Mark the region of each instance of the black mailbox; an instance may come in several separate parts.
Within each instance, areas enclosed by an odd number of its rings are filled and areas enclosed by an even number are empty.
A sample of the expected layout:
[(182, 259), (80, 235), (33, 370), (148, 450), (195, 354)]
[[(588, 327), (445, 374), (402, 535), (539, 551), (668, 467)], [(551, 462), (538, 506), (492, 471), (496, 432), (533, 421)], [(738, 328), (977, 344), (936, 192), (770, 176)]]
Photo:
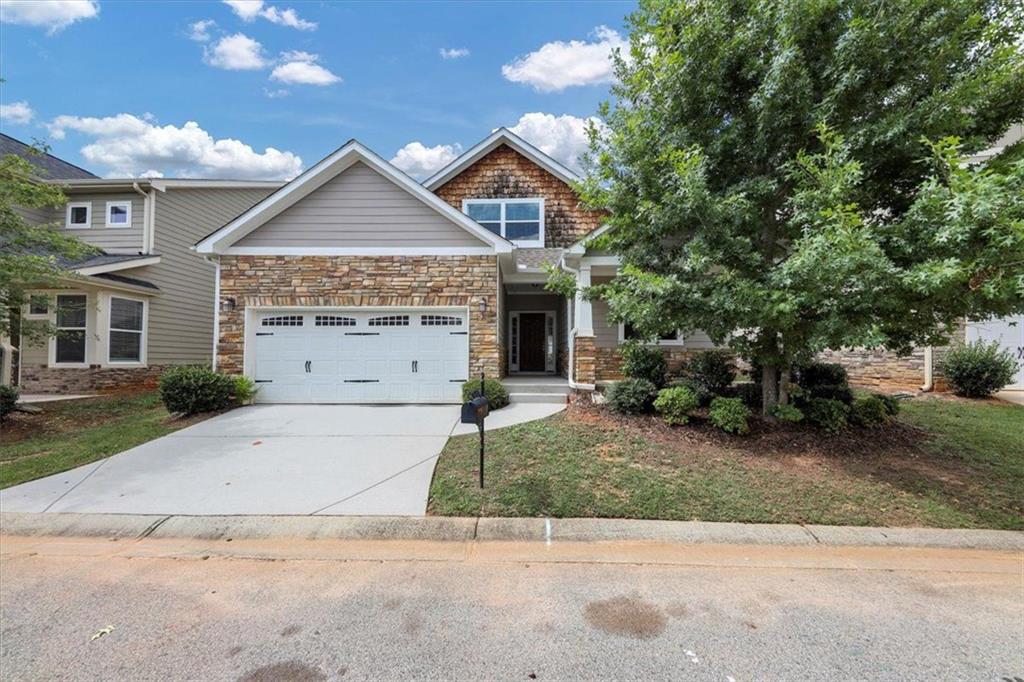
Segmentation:
[(463, 404), (461, 414), (461, 423), (481, 424), (489, 413), (489, 403), (486, 397), (478, 396)]

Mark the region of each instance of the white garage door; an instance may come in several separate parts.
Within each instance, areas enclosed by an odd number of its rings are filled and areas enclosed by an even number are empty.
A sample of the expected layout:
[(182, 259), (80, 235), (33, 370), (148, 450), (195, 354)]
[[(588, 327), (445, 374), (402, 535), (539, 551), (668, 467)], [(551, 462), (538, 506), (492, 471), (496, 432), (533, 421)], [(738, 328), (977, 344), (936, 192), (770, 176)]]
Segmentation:
[(315, 309), (307, 311), (263, 311), (255, 319), (253, 375), (259, 387), (258, 401), (273, 403), (444, 403), (461, 402), (461, 385), (468, 377), (468, 322), (465, 310), (433, 309), (401, 309), (369, 311)]
[(967, 338), (969, 342), (981, 339), (987, 342), (996, 341), (1003, 347), (1012, 353), (1018, 362), (1018, 369), (1015, 379), (1006, 389), (1011, 390), (1024, 390), (1024, 315), (1006, 318), (968, 323)]

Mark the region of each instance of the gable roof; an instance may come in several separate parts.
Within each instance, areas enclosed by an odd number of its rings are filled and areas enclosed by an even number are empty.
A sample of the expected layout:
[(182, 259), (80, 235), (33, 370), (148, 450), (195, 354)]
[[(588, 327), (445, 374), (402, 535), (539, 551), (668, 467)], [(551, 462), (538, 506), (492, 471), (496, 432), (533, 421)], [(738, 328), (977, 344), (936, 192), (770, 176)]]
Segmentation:
[(0, 132), (0, 156), (14, 154), (30, 162), (47, 178), (52, 180), (98, 178), (94, 174), (48, 153), (40, 153), (31, 146)]
[(510, 242), (486, 229), (430, 192), (409, 176), (357, 141), (353, 139), (219, 229), (197, 242), (194, 249), (200, 253), (222, 253), (243, 237), (296, 203), (357, 162), (361, 161), (387, 179), (480, 240), (494, 249), (495, 253), (509, 253), (513, 250)]
[(568, 184), (579, 181), (580, 177), (573, 171), (513, 133), (505, 127), (496, 130), (489, 136), (457, 158), (435, 174), (424, 181), (423, 186), (432, 191), (437, 189), (487, 154), (503, 144), (508, 146)]

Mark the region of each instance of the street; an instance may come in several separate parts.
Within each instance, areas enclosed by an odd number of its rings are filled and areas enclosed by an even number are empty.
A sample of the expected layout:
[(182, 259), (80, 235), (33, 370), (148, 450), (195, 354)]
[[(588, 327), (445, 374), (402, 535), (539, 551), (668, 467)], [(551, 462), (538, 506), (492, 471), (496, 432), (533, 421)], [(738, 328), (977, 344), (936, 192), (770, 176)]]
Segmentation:
[(1013, 552), (932, 549), (685, 545), (646, 543), (567, 543), (251, 540), (113, 540), (98, 538), (4, 537), (2, 544), (0, 663), (3, 679), (136, 680), (541, 679), (681, 679), (720, 680), (841, 678), (998, 680), (1024, 675), (1022, 556)]

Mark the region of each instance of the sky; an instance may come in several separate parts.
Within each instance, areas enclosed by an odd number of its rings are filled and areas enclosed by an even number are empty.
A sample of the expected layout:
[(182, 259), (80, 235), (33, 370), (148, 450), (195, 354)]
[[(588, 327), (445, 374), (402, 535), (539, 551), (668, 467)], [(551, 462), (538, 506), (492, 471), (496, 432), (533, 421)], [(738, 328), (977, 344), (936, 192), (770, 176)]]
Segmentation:
[(240, 179), (290, 179), (354, 137), (416, 178), (426, 177), (503, 125), (573, 168), (586, 146), (586, 125), (609, 94), (612, 49), (626, 45), (625, 20), (634, 2), (337, 2), (233, 0), (197, 2), (132, 2), (108, 0), (0, 1), (0, 131), (27, 142), (44, 141), (52, 153), (104, 177), (210, 177)]

